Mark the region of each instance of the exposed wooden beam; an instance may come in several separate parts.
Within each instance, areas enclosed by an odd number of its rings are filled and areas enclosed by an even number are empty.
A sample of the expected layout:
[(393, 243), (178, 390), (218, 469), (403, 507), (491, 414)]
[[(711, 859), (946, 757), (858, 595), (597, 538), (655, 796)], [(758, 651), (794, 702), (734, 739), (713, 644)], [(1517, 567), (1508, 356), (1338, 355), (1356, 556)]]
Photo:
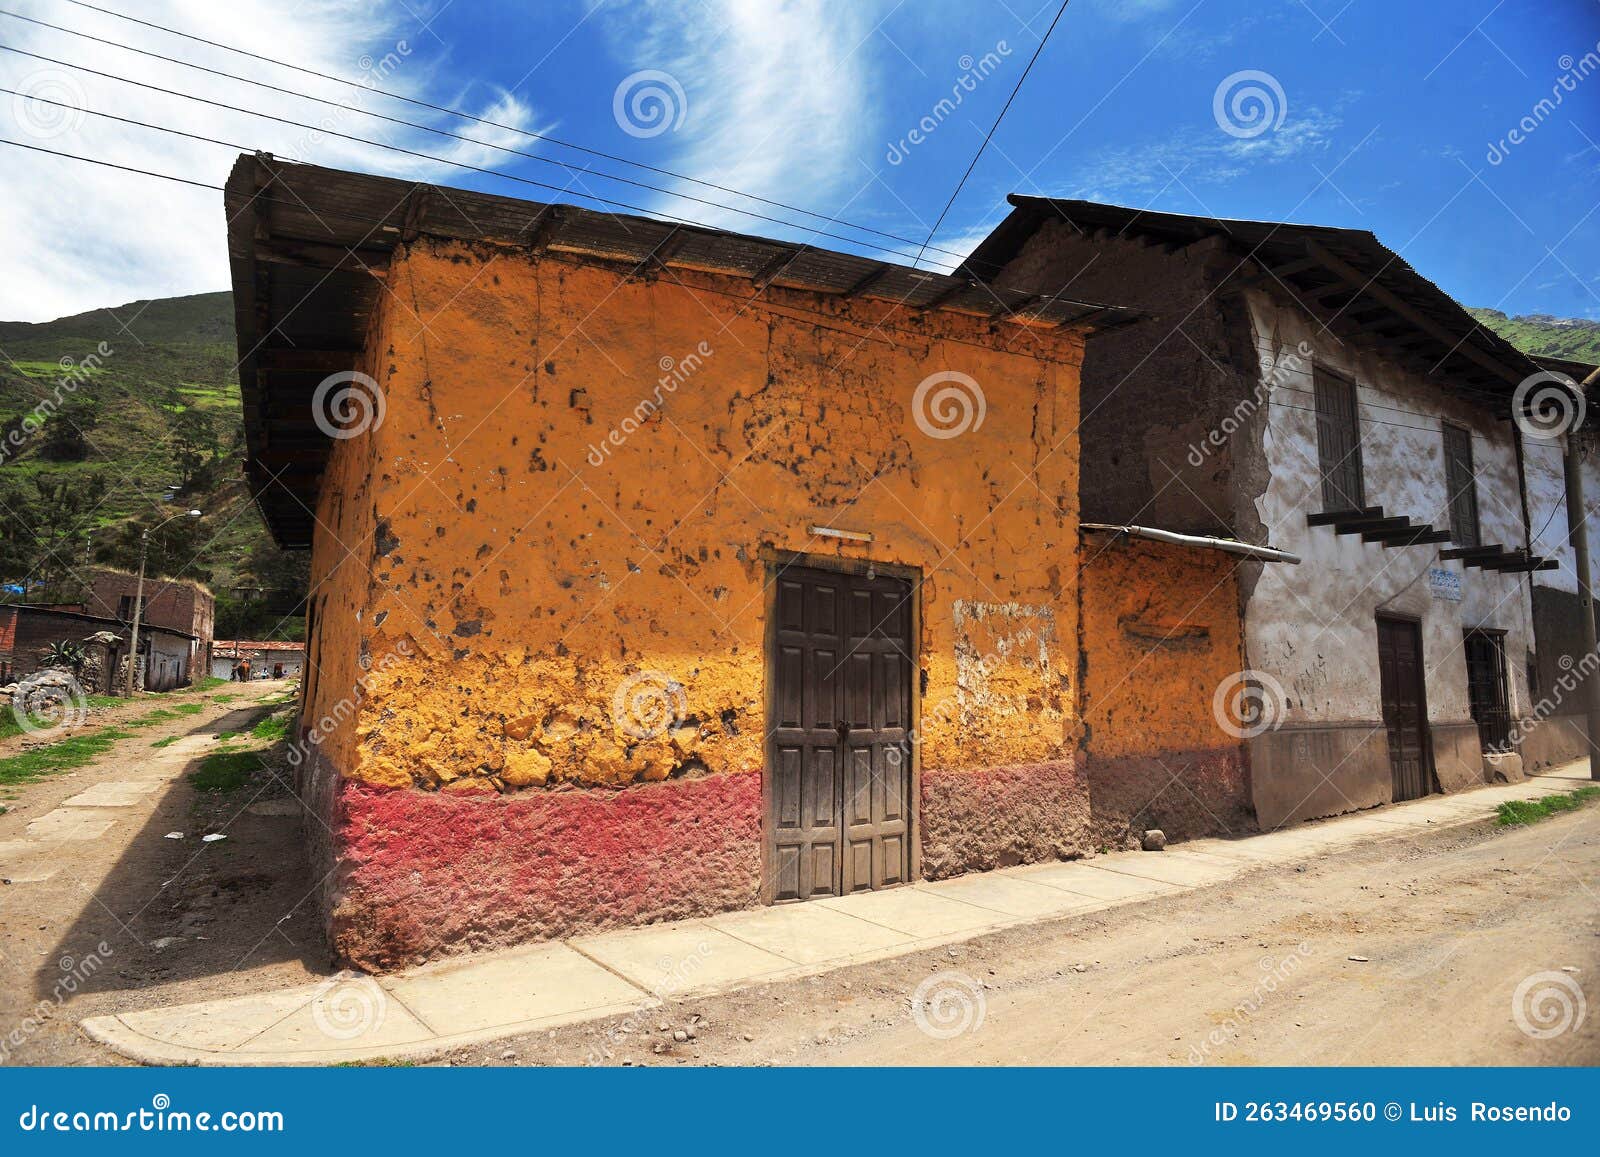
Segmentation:
[(861, 278), (854, 284), (844, 291), (843, 297), (853, 297), (863, 294), (881, 280), (896, 267), (888, 263), (880, 263), (871, 271)]
[(280, 237), (264, 241), (256, 247), (257, 258), (265, 262), (343, 272), (364, 273), (379, 277), (386, 275), (389, 258), (388, 251), (365, 249), (351, 250), (336, 245), (290, 240)]
[(1467, 339), (1452, 334), (1378, 282), (1375, 278), (1366, 278), (1355, 268), (1316, 242), (1307, 240), (1307, 252), (1332, 272), (1363, 287), (1362, 292), (1380, 302), (1421, 330), (1510, 383), (1519, 383), (1524, 376), (1480, 350)]
[(536, 255), (542, 253), (548, 248), (564, 221), (565, 217), (560, 206), (548, 205), (532, 225), (526, 244), (528, 252)]
[(766, 261), (751, 277), (752, 284), (759, 290), (764, 289), (791, 264), (799, 255), (799, 249), (786, 249), (780, 251)]
[(266, 348), (255, 351), (257, 369), (273, 371), (333, 372), (350, 368), (363, 352), (358, 349), (313, 349), (293, 347)]

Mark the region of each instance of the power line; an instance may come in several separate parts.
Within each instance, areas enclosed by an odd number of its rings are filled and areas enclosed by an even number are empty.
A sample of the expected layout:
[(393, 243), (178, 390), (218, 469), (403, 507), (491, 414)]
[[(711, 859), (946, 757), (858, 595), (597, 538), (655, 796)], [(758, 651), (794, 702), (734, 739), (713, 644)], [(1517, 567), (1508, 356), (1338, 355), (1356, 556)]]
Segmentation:
[[(401, 154), (434, 163), (517, 182), (568, 197), (579, 197), (631, 213), (652, 216), (691, 226), (706, 227), (693, 219), (627, 202), (494, 169), (419, 151), (191, 94), (6, 45), (0, 44), (1, 50), (183, 99)], [(904, 258), (905, 254), (889, 247), (768, 217), (775, 223), (807, 231), (814, 237), (822, 237)], [(157, 131), (168, 131), (159, 126), (148, 125)]]
[[(494, 150), (548, 165), (681, 199), (712, 208), (795, 229), (812, 229), (810, 226), (628, 178), (489, 141), (460, 134), (445, 129), (320, 97), (117, 42), (6, 10), (0, 9), (2, 15), (139, 55), (350, 113), (441, 136), (460, 142)], [(908, 247), (916, 243), (910, 238), (805, 210), (783, 206), (796, 212), (895, 241)], [(959, 260), (962, 254), (934, 247), (935, 251)], [(845, 239), (863, 245), (868, 243)]]
[(1012, 104), (1030, 71), (1042, 52), (1051, 34), (1067, 8), (1070, 0), (1063, 0), (1060, 7), (1001, 110), (935, 222), (918, 253), (916, 261), (920, 261), (924, 251), (930, 247), (933, 238)]
[(105, 167), (217, 191), (224, 191), (222, 186), (159, 172), (65, 152), (0, 137), (0, 144), (9, 145), (37, 152), (80, 161)]
[[(277, 59), (78, 0), (67, 0), (68, 3), (211, 47), (405, 103), (577, 151), (581, 153), (750, 200), (818, 220), (833, 222), (910, 246), (914, 240), (742, 190), (599, 150), (547, 134), (494, 120)], [(341, 108), (351, 107), (118, 43), (0, 9), (5, 15), (191, 68)], [(551, 158), (505, 149), (546, 163), (560, 165), (619, 182), (641, 185), (654, 191), (797, 228), (808, 227), (642, 183), (594, 169), (582, 168)], [(354, 110), (362, 114), (410, 125), (405, 121), (367, 110)], [(924, 243), (924, 247), (960, 259), (963, 255)], [(475, 144), (504, 148), (468, 137), (457, 137)], [(454, 135), (425, 125), (411, 125), (428, 131)]]
[[(151, 123), (98, 110), (31, 94), (0, 86), (0, 93), (16, 96), (36, 102), (151, 130), (170, 134), (243, 152), (252, 152), (251, 146)], [(297, 160), (292, 157), (285, 157), (290, 160)]]
[[(216, 191), (226, 192), (225, 187), (170, 174), (8, 139), (0, 137), (0, 145), (9, 145), (58, 157)], [(305, 202), (297, 197), (293, 201), (271, 197), (259, 190), (251, 194), (251, 201), (285, 206), (318, 216), (336, 217), (377, 228), (392, 223), (386, 220), (370, 217), (327, 206)], [(682, 286), (687, 292), (716, 294), (741, 302), (748, 307), (756, 300), (746, 293), (736, 293), (707, 286)], [(798, 306), (785, 307), (825, 320), (833, 319), (831, 314)], [(889, 299), (896, 308), (904, 305), (906, 298)], [(978, 345), (974, 342), (951, 338), (945, 339), (961, 344)], [(424, 182), (413, 182), (415, 188), (426, 187)]]

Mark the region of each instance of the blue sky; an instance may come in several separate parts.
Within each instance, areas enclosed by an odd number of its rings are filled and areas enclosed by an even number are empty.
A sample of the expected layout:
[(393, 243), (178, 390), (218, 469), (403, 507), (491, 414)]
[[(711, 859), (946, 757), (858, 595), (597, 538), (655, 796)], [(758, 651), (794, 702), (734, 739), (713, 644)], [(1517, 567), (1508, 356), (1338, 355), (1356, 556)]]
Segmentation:
[[(1073, 0), (927, 254), (933, 262), (953, 262), (1004, 215), (1007, 192), (1076, 196), (1175, 212), (1303, 221), (1369, 229), (1465, 304), (1600, 319), (1600, 0)], [(105, 7), (450, 107), (837, 218), (817, 244), (872, 253), (896, 243), (849, 227), (866, 225), (920, 245), (1037, 46), (1058, 3), (804, 0), (488, 3), (477, 0), (241, 0), (224, 6), (190, 0), (103, 0)], [(0, 52), (0, 85), (61, 103), (0, 96), (0, 136), (220, 184), (231, 150), (109, 122), (86, 111), (111, 111), (313, 161), (542, 199), (610, 198), (723, 227), (809, 240), (812, 233), (739, 214), (734, 207), (806, 223), (792, 212), (282, 70), (55, 0), (15, 0), (25, 15), (357, 107), (332, 113), (335, 130), (565, 186), (565, 196), (128, 86), (37, 59)], [(9, 239), (0, 317), (35, 319), (143, 297), (224, 288), (227, 277), (219, 194), (6, 148), (0, 186), (0, 229)], [(330, 109), (0, 17), (0, 43), (291, 119), (319, 122)], [(713, 208), (494, 150), (496, 144), (603, 169), (729, 206)], [(488, 144), (462, 142), (366, 118), (367, 109), (447, 128)]]

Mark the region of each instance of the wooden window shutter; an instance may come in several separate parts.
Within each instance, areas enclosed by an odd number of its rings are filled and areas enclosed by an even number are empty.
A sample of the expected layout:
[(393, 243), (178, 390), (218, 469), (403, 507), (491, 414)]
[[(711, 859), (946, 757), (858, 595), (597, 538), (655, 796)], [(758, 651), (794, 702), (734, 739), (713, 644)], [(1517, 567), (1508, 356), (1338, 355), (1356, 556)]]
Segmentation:
[(1356, 387), (1353, 381), (1318, 367), (1314, 375), (1318, 447), (1324, 509), (1328, 511), (1358, 510), (1364, 506), (1364, 496)]
[(1465, 428), (1447, 422), (1443, 426), (1450, 535), (1458, 546), (1469, 547), (1481, 545), (1476, 490), (1476, 478), (1473, 462), (1470, 432)]

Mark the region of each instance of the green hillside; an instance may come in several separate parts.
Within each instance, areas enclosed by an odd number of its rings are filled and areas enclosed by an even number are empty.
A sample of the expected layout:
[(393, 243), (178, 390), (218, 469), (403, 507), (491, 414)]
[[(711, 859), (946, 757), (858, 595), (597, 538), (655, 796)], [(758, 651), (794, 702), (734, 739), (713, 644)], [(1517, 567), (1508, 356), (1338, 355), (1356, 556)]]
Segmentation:
[(1540, 314), (1511, 317), (1494, 309), (1468, 309), (1469, 314), (1526, 353), (1540, 356), (1555, 357), (1600, 364), (1600, 322), (1577, 319), (1566, 319)]
[[(0, 577), (10, 589), (1, 597), (70, 602), (76, 595), (75, 569), (86, 561), (136, 568), (139, 533), (178, 509), (199, 508), (206, 517), (177, 519), (151, 537), (150, 571), (205, 581), (218, 596), (220, 635), (271, 630), (305, 591), (306, 557), (276, 550), (247, 494), (242, 471), (243, 441), (231, 294), (217, 293), (135, 303), (41, 323), (0, 322)], [(270, 612), (264, 605), (243, 606), (236, 591), (275, 591)], [(297, 638), (304, 620), (292, 615), (277, 633)]]

